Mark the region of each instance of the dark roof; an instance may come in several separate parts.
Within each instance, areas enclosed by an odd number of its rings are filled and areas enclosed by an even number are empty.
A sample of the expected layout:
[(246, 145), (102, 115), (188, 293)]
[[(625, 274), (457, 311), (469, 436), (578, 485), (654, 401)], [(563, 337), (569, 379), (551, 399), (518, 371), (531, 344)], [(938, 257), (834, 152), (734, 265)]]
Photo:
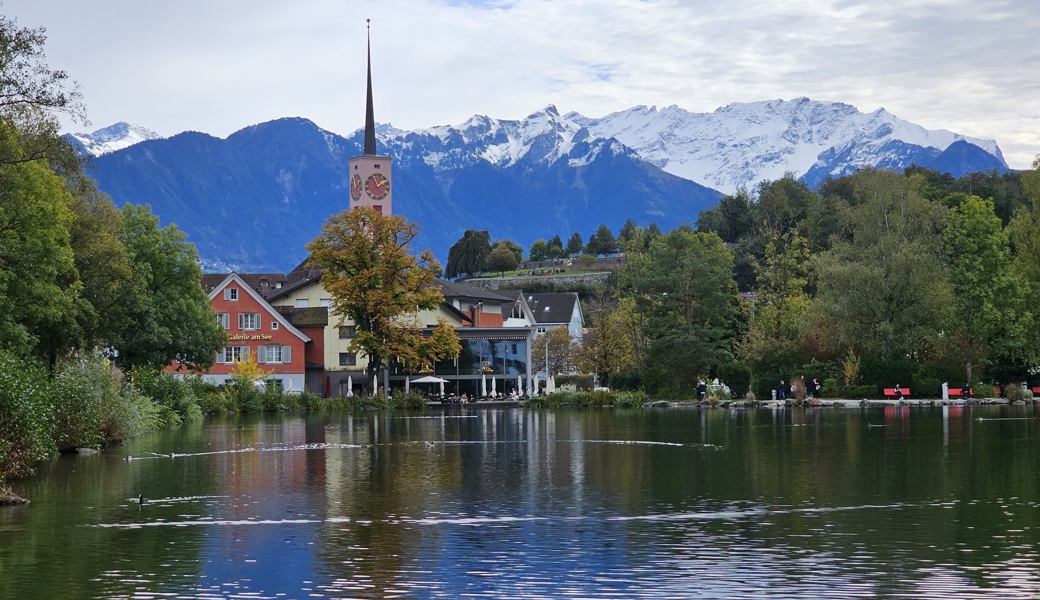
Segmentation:
[(317, 307), (299, 308), (287, 306), (273, 307), (295, 327), (326, 327), (329, 321), (329, 315), (328, 308), (324, 307)]
[(570, 322), (574, 307), (578, 300), (578, 294), (573, 293), (530, 293), (526, 294), (527, 303), (531, 309), (537, 323), (566, 323)]
[(463, 298), (479, 300), (492, 300), (505, 303), (515, 302), (517, 296), (511, 296), (496, 292), (484, 290), (478, 287), (462, 283), (453, 282), (441, 279), (435, 279), (434, 284), (441, 287), (442, 293), (445, 298)]
[[(262, 296), (266, 298), (270, 291), (276, 289), (280, 286), (285, 285), (287, 279), (287, 275), (280, 273), (258, 273), (242, 274), (236, 273), (244, 282), (256, 291)], [(204, 290), (207, 294), (209, 293), (228, 277), (229, 273), (206, 273), (202, 275), (201, 283)]]

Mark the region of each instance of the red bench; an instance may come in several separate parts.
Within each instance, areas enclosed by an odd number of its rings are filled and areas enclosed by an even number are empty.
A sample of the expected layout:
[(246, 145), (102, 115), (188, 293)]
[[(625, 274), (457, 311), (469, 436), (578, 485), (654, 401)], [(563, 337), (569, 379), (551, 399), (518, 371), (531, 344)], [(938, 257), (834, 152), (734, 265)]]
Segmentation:
[[(884, 388), (883, 392), (886, 397), (896, 397), (895, 388)], [(901, 391), (904, 398), (910, 396), (911, 392), (909, 388), (904, 388), (900, 387)]]
[(959, 396), (966, 395), (962, 393), (963, 388), (949, 388), (948, 391), (948, 395), (952, 397), (955, 396)]

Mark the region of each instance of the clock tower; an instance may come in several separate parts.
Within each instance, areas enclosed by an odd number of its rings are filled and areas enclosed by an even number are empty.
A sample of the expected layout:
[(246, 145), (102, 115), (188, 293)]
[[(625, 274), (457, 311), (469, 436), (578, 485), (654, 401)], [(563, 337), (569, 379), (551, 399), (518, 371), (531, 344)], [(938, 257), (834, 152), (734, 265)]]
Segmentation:
[(350, 209), (362, 206), (373, 207), (384, 215), (392, 215), (392, 184), (391, 157), (378, 155), (376, 145), (371, 66), (370, 31), (370, 20), (367, 20), (368, 30), (367, 97), (363, 155), (348, 160), (349, 177)]

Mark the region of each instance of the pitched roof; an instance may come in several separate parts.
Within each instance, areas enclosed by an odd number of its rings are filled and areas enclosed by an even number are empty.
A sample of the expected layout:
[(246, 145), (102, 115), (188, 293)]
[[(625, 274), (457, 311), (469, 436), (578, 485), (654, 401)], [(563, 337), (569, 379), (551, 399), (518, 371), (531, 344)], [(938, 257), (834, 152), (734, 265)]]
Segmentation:
[(269, 304), (259, 292), (250, 286), (244, 278), (236, 273), (233, 272), (224, 276), (218, 284), (214, 286), (207, 292), (208, 296), (211, 301), (218, 295), (221, 290), (231, 283), (235, 282), (262, 307), (285, 328), (291, 333), (305, 342), (312, 342), (311, 338), (300, 331), (273, 307)]
[(577, 293), (526, 293), (527, 302), (537, 322), (541, 324), (556, 323), (570, 323), (575, 305), (579, 301)]
[(441, 279), (436, 279), (433, 284), (440, 286), (445, 299), (452, 298), (464, 298), (480, 300), (493, 300), (498, 302), (507, 303), (515, 302), (517, 296), (512, 296), (497, 292), (483, 290), (482, 288), (462, 283), (453, 282)]

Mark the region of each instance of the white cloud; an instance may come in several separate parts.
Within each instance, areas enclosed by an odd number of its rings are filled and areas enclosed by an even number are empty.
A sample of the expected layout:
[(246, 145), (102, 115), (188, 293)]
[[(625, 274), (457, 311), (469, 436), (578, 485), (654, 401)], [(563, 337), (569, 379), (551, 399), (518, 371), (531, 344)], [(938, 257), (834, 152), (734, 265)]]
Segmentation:
[(89, 116), (98, 127), (125, 119), (167, 135), (190, 129), (225, 136), (241, 127), (284, 116), (304, 116), (331, 130), (347, 134), (363, 123), (365, 18), (371, 18), (377, 120), (406, 128), (458, 123), (477, 113), (516, 119), (549, 104), (595, 116), (641, 104), (664, 106), (676, 104), (693, 111), (710, 111), (729, 102), (801, 97), (848, 102), (867, 112), (881, 107), (923, 126), (997, 139), (1012, 167), (1025, 168), (1040, 150), (1040, 84), (1035, 76), (1040, 50), (1034, 39), (1040, 20), (1033, 8), (1020, 1), (934, 0), (748, 0), (728, 3), (693, 0), (573, 0), (338, 2), (327, 0), (293, 3), (271, 0), (187, 0), (176, 3), (145, 3), (132, 0), (96, 0), (88, 4), (58, 0), (7, 0), (3, 11), (23, 25), (48, 28), (47, 58), (83, 85)]

